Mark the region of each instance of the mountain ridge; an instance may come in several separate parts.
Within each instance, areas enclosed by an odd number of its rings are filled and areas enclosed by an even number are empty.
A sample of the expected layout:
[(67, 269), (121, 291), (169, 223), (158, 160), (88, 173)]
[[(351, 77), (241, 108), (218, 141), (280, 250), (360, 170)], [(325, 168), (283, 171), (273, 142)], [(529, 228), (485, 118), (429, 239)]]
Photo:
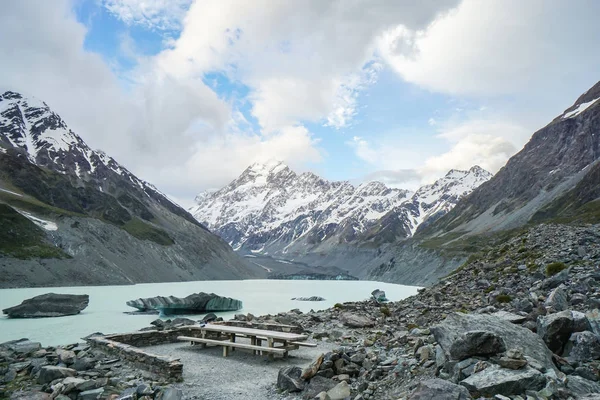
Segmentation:
[[(6, 271), (0, 282), (2, 286), (18, 286), (126, 283), (210, 279), (231, 279), (257, 276), (221, 239), (212, 234), (186, 211), (170, 200), (151, 184), (140, 179), (104, 152), (93, 150), (45, 103), (8, 90), (0, 96), (0, 201), (39, 226), (46, 240), (39, 243), (22, 242), (20, 247), (51, 246), (63, 254), (58, 258), (44, 258), (42, 253), (31, 251), (29, 257), (14, 257), (25, 252), (0, 247), (0, 263)], [(40, 221), (53, 224), (57, 230), (48, 231)], [(39, 231), (22, 237), (41, 237)]]

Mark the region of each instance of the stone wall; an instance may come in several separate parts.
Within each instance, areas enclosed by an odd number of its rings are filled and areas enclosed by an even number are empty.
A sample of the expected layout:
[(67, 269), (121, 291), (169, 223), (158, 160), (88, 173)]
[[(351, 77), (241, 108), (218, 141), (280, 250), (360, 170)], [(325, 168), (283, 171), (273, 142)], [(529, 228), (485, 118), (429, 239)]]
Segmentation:
[(166, 378), (172, 381), (182, 381), (183, 364), (177, 359), (157, 355), (144, 351), (141, 347), (177, 342), (177, 336), (198, 336), (200, 331), (183, 327), (182, 328), (165, 331), (147, 331), (101, 336), (94, 336), (87, 339), (87, 342), (93, 347), (114, 355), (138, 368), (146, 370)]

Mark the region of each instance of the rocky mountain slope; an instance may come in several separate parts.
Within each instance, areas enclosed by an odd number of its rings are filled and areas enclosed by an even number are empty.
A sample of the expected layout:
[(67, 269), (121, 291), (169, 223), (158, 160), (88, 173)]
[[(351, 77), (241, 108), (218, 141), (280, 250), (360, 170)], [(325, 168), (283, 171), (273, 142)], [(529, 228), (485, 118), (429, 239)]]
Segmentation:
[[(599, 183), (597, 165), (600, 155), (600, 82), (598, 82), (563, 113), (543, 128), (536, 132), (522, 150), (511, 158), (504, 167), (489, 181), (473, 192), (471, 196), (460, 204), (426, 232), (430, 235), (451, 232), (467, 232), (471, 234), (509, 229), (524, 225), (535, 216), (534, 220), (540, 220), (554, 217), (599, 198), (597, 188)], [(564, 196), (573, 197), (566, 205)], [(561, 197), (564, 199), (551, 205)]]
[[(436, 219), (447, 212), (464, 196), (492, 176), (488, 172), (476, 166), (467, 171), (453, 170), (433, 184), (424, 186), (412, 194), (406, 190), (389, 188), (380, 182), (370, 182), (355, 186), (347, 182), (330, 182), (310, 173), (297, 174), (281, 162), (270, 162), (265, 164), (254, 164), (244, 171), (237, 179), (218, 191), (200, 194), (196, 199), (197, 204), (190, 211), (196, 218), (239, 250), (272, 255), (297, 260), (308, 260), (311, 265), (336, 265), (326, 259), (327, 255), (335, 253), (340, 247), (367, 247), (365, 257), (371, 257), (377, 245), (411, 237), (419, 227)], [(356, 257), (349, 257), (345, 260), (336, 259), (335, 263), (348, 267)]]
[(43, 102), (11, 91), (0, 94), (0, 230), (6, 238), (0, 243), (0, 262), (3, 272), (0, 281), (2, 287), (40, 285), (106, 284), (211, 279), (230, 279), (254, 276), (226, 243), (211, 233), (188, 213), (159, 192), (154, 186), (140, 179), (103, 152), (93, 150), (67, 126), (65, 122)]

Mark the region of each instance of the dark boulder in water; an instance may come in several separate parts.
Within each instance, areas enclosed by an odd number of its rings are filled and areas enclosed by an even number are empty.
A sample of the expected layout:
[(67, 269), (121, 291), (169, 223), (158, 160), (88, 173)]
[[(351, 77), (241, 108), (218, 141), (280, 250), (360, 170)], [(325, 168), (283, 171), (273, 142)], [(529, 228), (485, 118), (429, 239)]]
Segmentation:
[(180, 298), (173, 296), (164, 297), (160, 296), (149, 298), (141, 298), (134, 300), (127, 301), (126, 305), (136, 308), (140, 311), (157, 310), (166, 315), (181, 314), (201, 314), (209, 312), (226, 311), (236, 311), (242, 308), (242, 301), (226, 297), (222, 297), (212, 293), (209, 294), (201, 292), (190, 295), (184, 298)]
[(32, 318), (55, 317), (74, 315), (79, 313), (89, 305), (89, 295), (80, 295), (48, 293), (25, 300), (19, 305), (2, 310), (2, 312), (12, 318)]

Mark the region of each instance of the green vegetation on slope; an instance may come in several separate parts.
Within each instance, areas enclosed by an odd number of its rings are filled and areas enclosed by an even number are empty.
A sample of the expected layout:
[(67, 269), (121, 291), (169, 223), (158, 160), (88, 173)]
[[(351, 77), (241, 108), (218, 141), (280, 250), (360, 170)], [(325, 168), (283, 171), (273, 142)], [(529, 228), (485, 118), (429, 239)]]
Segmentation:
[(158, 244), (166, 246), (174, 244), (174, 240), (165, 232), (137, 218), (133, 218), (122, 226), (122, 230), (123, 229), (130, 234), (135, 237), (142, 240), (149, 240), (154, 242)]
[(70, 258), (70, 256), (58, 248), (49, 244), (45, 241), (45, 235), (44, 231), (28, 219), (17, 212), (11, 207), (5, 204), (0, 204), (0, 251), (3, 255), (10, 256), (21, 259), (42, 258)]

